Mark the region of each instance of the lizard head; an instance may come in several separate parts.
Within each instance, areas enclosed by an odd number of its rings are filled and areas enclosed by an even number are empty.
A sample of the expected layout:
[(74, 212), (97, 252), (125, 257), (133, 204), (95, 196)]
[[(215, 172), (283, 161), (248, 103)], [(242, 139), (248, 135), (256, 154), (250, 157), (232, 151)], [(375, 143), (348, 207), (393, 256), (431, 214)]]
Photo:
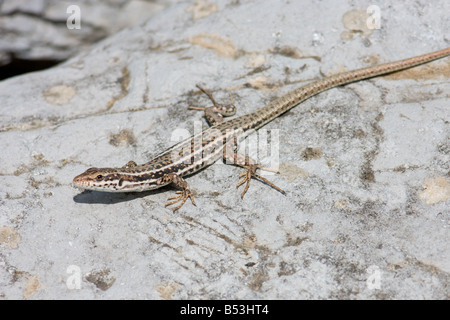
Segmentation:
[(77, 187), (84, 189), (114, 192), (115, 191), (121, 191), (121, 176), (117, 169), (111, 168), (99, 168), (93, 167), (88, 169), (83, 173), (76, 176), (73, 180), (73, 184)]
[(111, 192), (132, 192), (156, 189), (171, 182), (164, 181), (160, 178), (164, 175), (164, 172), (159, 172), (159, 174), (145, 173), (135, 169), (137, 166), (130, 163), (121, 168), (97, 168), (95, 167), (87, 169), (84, 173), (76, 176), (73, 180), (74, 186), (84, 189)]

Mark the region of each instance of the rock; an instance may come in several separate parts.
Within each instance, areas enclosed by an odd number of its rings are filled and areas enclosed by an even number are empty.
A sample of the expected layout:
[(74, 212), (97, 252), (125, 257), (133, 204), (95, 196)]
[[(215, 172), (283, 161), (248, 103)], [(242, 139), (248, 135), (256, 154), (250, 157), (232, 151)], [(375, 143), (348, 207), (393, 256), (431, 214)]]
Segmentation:
[[(0, 72), (7, 73), (5, 65), (12, 64), (17, 69), (27, 63), (30, 68), (53, 63), (61, 62), (87, 48), (100, 40), (117, 32), (122, 29), (141, 23), (161, 11), (164, 7), (169, 5), (171, 1), (155, 2), (136, 0), (102, 1), (91, 1), (85, 0), (77, 1), (75, 5), (70, 1), (35, 0), (31, 1), (5, 0), (0, 7), (0, 67), (4, 65)], [(69, 29), (75, 13), (74, 6), (79, 14), (79, 29)], [(20, 61), (21, 65), (15, 63), (15, 61)]]
[[(414, 56), (447, 47), (449, 1), (441, 0), (434, 7), (421, 0), (415, 7), (403, 2), (381, 7), (381, 29), (363, 33), (343, 25), (344, 14), (357, 9), (362, 20), (366, 9), (340, 0), (315, 3), (267, 1), (198, 1), (175, 3), (145, 22), (117, 32), (91, 46), (81, 45), (80, 52), (54, 68), (0, 81), (1, 110), (0, 125), (0, 230), (13, 230), (17, 245), (4, 245), (0, 252), (0, 296), (11, 299), (24, 297), (21, 283), (13, 281), (14, 269), (37, 278), (39, 290), (33, 290), (32, 299), (78, 298), (221, 299), (446, 299), (449, 295), (450, 250), (446, 250), (450, 236), (448, 196), (430, 201), (430, 192), (441, 195), (448, 171), (449, 57), (409, 71), (356, 83), (318, 94), (259, 130), (262, 143), (279, 141), (273, 153), (267, 155), (265, 165), (278, 158), (280, 173), (264, 176), (288, 192), (286, 196), (255, 180), (243, 200), (235, 187), (241, 169), (220, 162), (186, 179), (198, 205), (188, 202), (175, 214), (163, 203), (176, 192), (171, 187), (135, 194), (84, 192), (71, 187), (73, 177), (90, 167), (124, 166), (130, 159), (142, 164), (175, 143), (179, 137), (205, 126), (201, 112), (187, 110), (188, 106), (208, 106), (212, 102), (194, 86), (198, 83), (211, 91), (218, 102), (229, 103), (230, 92), (241, 116), (294, 89), (324, 75)], [(28, 9), (43, 12), (60, 21), (63, 17), (43, 5)], [(108, 269), (108, 283), (85, 276)], [(74, 31), (73, 39), (62, 37), (68, 52), (82, 35)], [(24, 52), (34, 41), (24, 36)], [(106, 28), (108, 18), (95, 25)], [(81, 284), (71, 289), (65, 283)]]

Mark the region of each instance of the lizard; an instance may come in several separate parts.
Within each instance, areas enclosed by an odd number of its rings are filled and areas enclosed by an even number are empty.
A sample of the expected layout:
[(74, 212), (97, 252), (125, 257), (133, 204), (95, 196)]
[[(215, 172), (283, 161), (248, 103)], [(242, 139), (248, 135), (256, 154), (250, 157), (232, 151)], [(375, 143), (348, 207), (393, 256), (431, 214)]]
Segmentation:
[(197, 85), (212, 101), (213, 106), (207, 108), (190, 106), (189, 109), (202, 110), (205, 117), (211, 126), (201, 132), (178, 143), (144, 164), (138, 165), (133, 161), (129, 161), (125, 166), (114, 168), (102, 168), (92, 167), (73, 179), (73, 184), (81, 189), (96, 190), (108, 192), (138, 192), (156, 189), (166, 185), (172, 184), (179, 189), (174, 196), (168, 197), (165, 207), (177, 204), (173, 209), (174, 212), (181, 208), (189, 198), (193, 205), (197, 205), (187, 182), (183, 177), (190, 175), (212, 164), (221, 158), (245, 169), (239, 176), (240, 180), (236, 187), (246, 184), (240, 196), (243, 198), (248, 189), (252, 178), (260, 180), (284, 194), (283, 190), (256, 173), (257, 169), (271, 170), (260, 165), (249, 157), (240, 154), (237, 150), (237, 145), (241, 142), (252, 132), (260, 128), (302, 102), (311, 97), (331, 88), (379, 76), (414, 67), (450, 55), (449, 48), (406, 59), (349, 71), (325, 77), (307, 84), (280, 97), (251, 113), (224, 121), (224, 117), (232, 116), (237, 112), (233, 102), (228, 105), (223, 105), (216, 102), (211, 94), (201, 86)]

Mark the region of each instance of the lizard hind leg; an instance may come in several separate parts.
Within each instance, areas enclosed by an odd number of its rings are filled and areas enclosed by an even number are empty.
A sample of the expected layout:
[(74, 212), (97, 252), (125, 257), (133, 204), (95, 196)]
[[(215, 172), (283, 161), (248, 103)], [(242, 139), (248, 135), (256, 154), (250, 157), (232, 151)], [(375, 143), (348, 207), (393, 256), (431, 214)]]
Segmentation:
[(237, 188), (238, 188), (245, 183), (247, 183), (246, 184), (241, 194), (241, 198), (244, 199), (243, 198), (246, 193), (248, 189), (250, 184), (251, 178), (254, 178), (259, 180), (270, 186), (278, 191), (284, 195), (287, 193), (285, 191), (263, 177), (255, 173), (257, 169), (261, 169), (266, 171), (270, 171), (278, 173), (280, 172), (278, 172), (269, 168), (266, 168), (261, 166), (257, 164), (251, 164), (249, 165), (243, 165), (242, 167), (246, 168), (247, 170), (243, 172), (238, 177), (243, 179), (237, 183), (236, 189)]
[(237, 184), (236, 188), (238, 188), (245, 183), (245, 186), (241, 194), (241, 198), (243, 198), (249, 188), (251, 179), (253, 178), (259, 180), (280, 192), (285, 195), (285, 191), (263, 177), (255, 173), (257, 169), (259, 169), (272, 172), (279, 173), (278, 171), (270, 168), (264, 167), (258, 164), (253, 160), (247, 156), (244, 156), (234, 151), (232, 157), (228, 157), (228, 153), (224, 154), (224, 159), (228, 163), (232, 163), (238, 166), (242, 167), (247, 170), (239, 174), (239, 178), (242, 178)]
[(231, 104), (226, 105), (217, 103), (210, 92), (197, 84), (198, 88), (209, 97), (213, 104), (213, 106), (209, 107), (203, 107), (189, 106), (188, 109), (195, 110), (204, 111), (204, 116), (209, 124), (211, 126), (223, 122), (223, 118), (235, 115), (236, 111), (236, 108), (234, 104), (234, 100), (230, 92), (230, 96)]

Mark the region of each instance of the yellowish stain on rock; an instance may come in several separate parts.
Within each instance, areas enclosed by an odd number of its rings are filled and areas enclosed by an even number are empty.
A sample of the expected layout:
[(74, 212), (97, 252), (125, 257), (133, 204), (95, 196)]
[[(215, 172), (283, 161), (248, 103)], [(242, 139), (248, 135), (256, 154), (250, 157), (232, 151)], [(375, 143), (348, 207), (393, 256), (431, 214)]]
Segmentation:
[(258, 68), (264, 65), (266, 61), (264, 55), (252, 53), (249, 58), (246, 64), (245, 65), (246, 68)]
[(120, 100), (126, 96), (127, 96), (129, 92), (128, 88), (130, 83), (130, 75), (129, 71), (127, 67), (123, 67), (122, 70), (122, 75), (118, 80), (121, 86), (121, 92), (106, 103), (107, 110), (108, 110), (114, 105), (116, 101)]
[(25, 299), (29, 298), (39, 290), (43, 289), (44, 285), (40, 283), (37, 275), (28, 275), (27, 277), (27, 281), (23, 290), (23, 295)]
[(445, 202), (450, 200), (450, 182), (448, 178), (442, 176), (442, 177), (431, 178), (424, 181), (423, 190), (418, 192), (419, 198), (423, 201), (428, 205), (432, 205), (441, 202)]
[(268, 78), (265, 76), (259, 76), (252, 78), (247, 81), (248, 85), (253, 88), (260, 90), (268, 90), (267, 86)]
[(393, 73), (384, 77), (385, 78), (391, 80), (411, 79), (418, 80), (426, 80), (441, 79), (450, 78), (450, 61), (446, 62), (447, 61), (441, 61), (426, 65), (421, 66), (414, 68), (405, 70)]
[(43, 93), (45, 100), (49, 103), (55, 105), (64, 105), (68, 103), (74, 97), (76, 93), (76, 89), (73, 87), (65, 85), (58, 85), (50, 88)]
[(206, 17), (218, 11), (218, 7), (216, 3), (209, 2), (206, 0), (197, 0), (195, 3), (186, 9), (186, 12), (192, 12), (193, 18), (194, 20)]
[(360, 34), (366, 37), (371, 35), (375, 29), (369, 29), (367, 26), (367, 19), (369, 18), (369, 14), (364, 10), (358, 10), (357, 9), (348, 11), (343, 15), (342, 20), (343, 26), (347, 29), (341, 33), (341, 39), (345, 41), (346, 40), (352, 40), (355, 34)]
[(237, 51), (235, 47), (232, 42), (228, 39), (223, 38), (216, 34), (201, 33), (195, 36), (189, 38), (189, 42), (193, 44), (198, 45), (205, 48), (213, 50), (218, 54), (230, 58), (234, 58)]
[(21, 237), (17, 230), (15, 228), (7, 226), (2, 226), (4, 227), (0, 227), (0, 248), (2, 247), (8, 249), (17, 249), (21, 241)]
[(294, 165), (284, 163), (280, 165), (279, 170), (281, 174), (285, 177), (291, 182), (298, 178), (304, 178), (308, 176), (308, 172)]
[(305, 56), (302, 51), (298, 48), (289, 46), (284, 46), (280, 47), (277, 47), (269, 51), (272, 53), (280, 54), (280, 55), (291, 58), (296, 59), (301, 59), (305, 57)]
[(336, 208), (341, 209), (346, 209), (348, 205), (347, 200), (343, 199), (337, 199), (339, 200), (335, 200), (334, 205)]
[(257, 242), (256, 236), (253, 234), (248, 237), (245, 237), (243, 241), (243, 247), (245, 248), (252, 249), (256, 246)]
[(128, 146), (133, 145), (136, 143), (136, 139), (131, 130), (127, 129), (122, 129), (119, 133), (110, 135), (109, 138), (109, 143), (115, 147), (119, 147), (120, 145), (124, 145)]
[(156, 289), (159, 293), (161, 297), (162, 298), (166, 300), (172, 300), (172, 294), (178, 289), (179, 285), (180, 284), (169, 282), (164, 282), (156, 287)]

